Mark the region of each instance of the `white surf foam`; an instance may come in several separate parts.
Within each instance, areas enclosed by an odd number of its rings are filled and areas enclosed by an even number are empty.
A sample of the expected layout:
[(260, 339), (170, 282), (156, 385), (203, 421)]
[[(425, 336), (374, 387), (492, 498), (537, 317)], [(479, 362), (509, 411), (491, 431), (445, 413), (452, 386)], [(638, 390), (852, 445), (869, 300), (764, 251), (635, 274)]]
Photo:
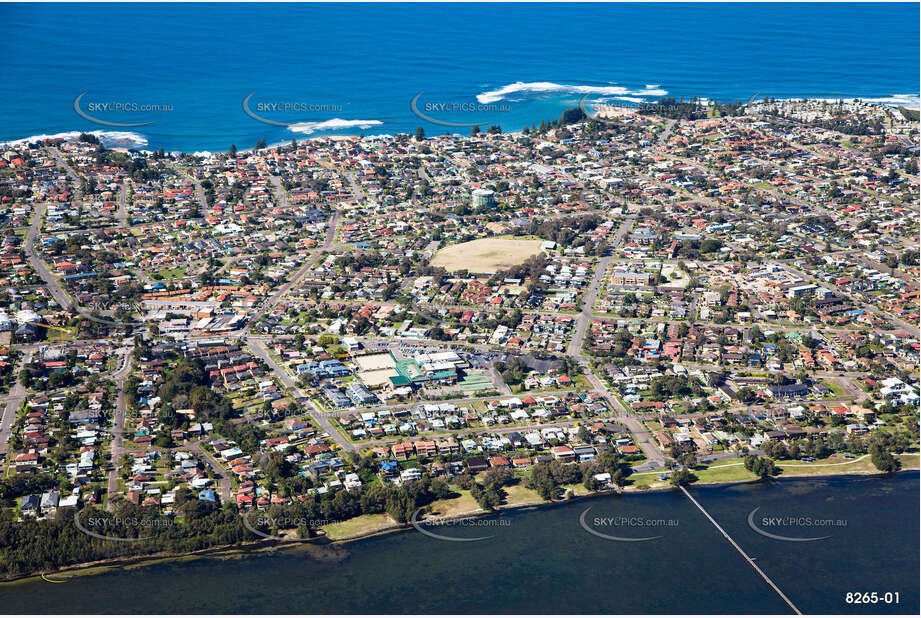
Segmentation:
[(59, 139), (67, 141), (75, 140), (83, 133), (90, 133), (99, 139), (103, 146), (110, 148), (119, 148), (140, 149), (148, 144), (148, 139), (138, 133), (130, 132), (106, 131), (90, 131), (86, 132), (76, 131), (70, 131), (53, 134), (44, 134), (34, 135), (29, 137), (0, 143), (0, 146), (9, 146), (13, 147), (31, 143), (39, 142), (50, 139)]
[(886, 105), (903, 106), (909, 109), (917, 109), (921, 108), (921, 95), (915, 94), (895, 94), (888, 97), (872, 98), (860, 99), (869, 102), (878, 103)]
[(511, 95), (522, 93), (531, 94), (561, 93), (566, 94), (590, 94), (604, 96), (632, 95), (643, 96), (664, 96), (669, 93), (657, 85), (647, 84), (645, 89), (632, 90), (622, 86), (598, 86), (567, 84), (559, 84), (551, 82), (515, 82), (498, 89), (482, 93), (476, 96), (477, 100), (481, 103), (492, 103), (503, 100)]
[(296, 123), (288, 126), (288, 129), (295, 133), (310, 134), (320, 131), (339, 130), (353, 128), (367, 129), (373, 126), (378, 126), (384, 123), (378, 120), (345, 119), (338, 118), (334, 118), (325, 121)]
[[(921, 108), (921, 95), (914, 94), (894, 94), (887, 97), (806, 97), (805, 100), (833, 103), (841, 102), (850, 103), (857, 101), (865, 103), (890, 106), (901, 106), (910, 109), (917, 109)], [(801, 101), (805, 97), (787, 97), (779, 100), (794, 101)], [(759, 99), (753, 103), (762, 103)]]

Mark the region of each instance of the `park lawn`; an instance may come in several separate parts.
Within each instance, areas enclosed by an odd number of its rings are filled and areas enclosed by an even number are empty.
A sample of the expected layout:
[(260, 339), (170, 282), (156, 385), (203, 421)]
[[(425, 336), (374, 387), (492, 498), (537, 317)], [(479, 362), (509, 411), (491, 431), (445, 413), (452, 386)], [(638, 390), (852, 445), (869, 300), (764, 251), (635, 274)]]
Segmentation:
[(587, 495), (591, 492), (581, 483), (572, 484), (561, 486), (564, 492), (572, 490), (574, 496), (582, 496)]
[(321, 527), (332, 540), (370, 534), (398, 525), (390, 516), (385, 513), (379, 514), (369, 514), (363, 515), (340, 522), (332, 523)]
[(661, 468), (656, 470), (633, 474), (628, 477), (627, 483), (623, 488), (625, 492), (636, 491), (642, 491), (652, 489), (664, 488), (670, 485), (668, 480), (662, 481), (658, 476), (664, 473), (670, 473), (671, 469)]
[(471, 495), (469, 490), (455, 489), (455, 491), (460, 494), (460, 497), (437, 500), (431, 504), (431, 512), (442, 517), (450, 517), (462, 514), (467, 514), (482, 510), (476, 501)]
[(242, 409), (246, 408), (262, 403), (262, 400), (257, 398), (250, 395), (246, 395), (246, 396), (234, 398), (231, 402), (233, 407), (236, 409)]
[(844, 389), (838, 384), (832, 380), (826, 380), (822, 382), (831, 390), (829, 397), (835, 399), (841, 398), (845, 393)]
[[(797, 460), (779, 460), (775, 462), (781, 470), (780, 477), (825, 476), (840, 474), (872, 474), (879, 473), (868, 457), (859, 461), (845, 459), (838, 457), (831, 457), (826, 459), (808, 463)], [(734, 482), (756, 480), (756, 476), (745, 469), (742, 461), (737, 464), (718, 468), (699, 468), (692, 471), (698, 478), (697, 483)], [(624, 487), (625, 491), (638, 491), (668, 487), (669, 481), (659, 481), (659, 475), (673, 471), (662, 468), (657, 470), (633, 474), (628, 478), (632, 483)], [(903, 469), (918, 469), (921, 464), (919, 453), (893, 454), (901, 461)], [(819, 466), (815, 464), (837, 463), (849, 462), (845, 465)]]
[[(700, 466), (692, 470), (693, 474), (699, 479), (695, 482), (704, 483), (712, 483), (733, 482), (755, 480), (757, 477), (744, 468), (744, 464), (740, 461), (729, 464), (722, 463), (712, 468)], [(656, 470), (633, 474), (628, 479), (633, 482), (624, 489), (633, 490), (652, 489), (671, 486), (669, 480), (661, 481), (658, 475), (665, 474), (671, 474), (673, 470), (661, 468)]]
[(449, 273), (464, 269), (480, 274), (491, 274), (521, 263), (530, 257), (539, 253), (542, 240), (538, 239), (504, 238), (484, 238), (445, 247), (439, 250), (430, 262), (431, 266), (443, 266)]
[(77, 338), (73, 331), (65, 331), (54, 329), (46, 329), (46, 337), (47, 341), (55, 343), (64, 343), (73, 341)]
[(593, 388), (585, 375), (579, 374), (574, 376), (570, 376), (573, 382), (573, 388), (580, 390), (590, 390)]
[(758, 477), (747, 470), (742, 462), (738, 462), (731, 465), (725, 464), (711, 468), (703, 469), (693, 469), (693, 474), (698, 477), (698, 483), (711, 483), (732, 482), (756, 480)]
[(668, 480), (663, 481), (656, 477), (645, 477), (645, 480), (637, 479), (632, 486), (631, 484), (623, 488), (625, 492), (634, 492), (652, 490), (669, 488), (671, 486)]
[[(537, 390), (541, 392), (554, 393), (563, 393), (574, 390), (591, 390), (592, 388), (586, 377), (584, 375), (571, 376), (572, 382), (571, 386), (565, 386), (555, 385), (547, 387), (540, 386), (530, 390)], [(523, 383), (508, 386), (514, 395), (520, 395), (529, 393), (530, 391), (525, 389)]]
[[(871, 473), (878, 472), (868, 456), (857, 461), (857, 458), (849, 460), (838, 457), (832, 457), (811, 462), (803, 462), (799, 460), (775, 460), (776, 465), (783, 471), (781, 475), (785, 477), (794, 476), (820, 476), (833, 474), (860, 473)], [(828, 464), (845, 464), (843, 465), (826, 465)]]
[(170, 269), (163, 269), (154, 273), (151, 278), (156, 280), (167, 279), (173, 279), (186, 277), (186, 272), (184, 268), (178, 267)]
[(508, 486), (503, 488), (507, 494), (504, 506), (507, 507), (540, 504), (546, 502), (538, 495), (536, 491), (525, 487), (523, 482), (520, 482), (516, 485)]
[[(822, 476), (836, 474), (876, 474), (880, 473), (872, 463), (871, 458), (868, 456), (861, 459), (846, 460), (839, 457), (832, 457), (814, 462), (806, 462), (786, 460), (779, 460), (775, 463), (782, 469), (782, 476), (786, 477), (799, 476)], [(902, 463), (903, 468), (913, 469), (919, 466), (919, 453), (905, 453), (900, 455), (894, 454)], [(817, 465), (819, 464), (837, 464), (835, 465)]]

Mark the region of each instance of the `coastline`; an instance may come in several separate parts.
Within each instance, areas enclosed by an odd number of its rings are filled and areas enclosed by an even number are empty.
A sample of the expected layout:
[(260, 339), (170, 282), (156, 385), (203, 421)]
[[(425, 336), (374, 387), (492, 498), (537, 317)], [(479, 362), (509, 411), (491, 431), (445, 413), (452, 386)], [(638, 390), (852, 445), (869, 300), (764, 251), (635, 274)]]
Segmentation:
[[(97, 129), (64, 130), (46, 134), (39, 134), (18, 138), (11, 138), (0, 141), (0, 147), (14, 147), (28, 143), (52, 139), (74, 140), (82, 133), (90, 133), (109, 143), (103, 145), (108, 149), (124, 149), (142, 152), (153, 152), (158, 149), (151, 146), (147, 137), (140, 132)], [(357, 127), (362, 129), (371, 128), (383, 123), (378, 120), (359, 120), (334, 117), (318, 121), (303, 123), (292, 123), (287, 127), (292, 137), (268, 144), (267, 148), (282, 147), (294, 141), (298, 143), (330, 138), (349, 139), (357, 138), (361, 135), (349, 131)], [(860, 102), (895, 109), (903, 108), (910, 111), (921, 111), (921, 97), (913, 94), (894, 94), (885, 96), (865, 97), (844, 96), (838, 97), (816, 96), (794, 97), (777, 97), (777, 101), (810, 101), (819, 103), (850, 102)], [(606, 100), (621, 101), (621, 109), (628, 112), (643, 104), (649, 105), (657, 103), (658, 98), (629, 100), (624, 97), (598, 95), (599, 100), (590, 105), (613, 105)], [(227, 153), (227, 150), (207, 150), (197, 149), (189, 150), (169, 149), (167, 154), (183, 156), (207, 156)], [(408, 126), (403, 130), (378, 133), (373, 135), (391, 138), (398, 133), (411, 134), (413, 126)], [(519, 134), (525, 126), (515, 129), (503, 129), (503, 134)], [(700, 98), (709, 103), (729, 103), (734, 101)], [(465, 126), (451, 132), (455, 134), (466, 134)], [(251, 152), (253, 148), (239, 148), (240, 153)], [(336, 122), (342, 125), (342, 133), (335, 126)], [(663, 90), (663, 96), (675, 96)], [(572, 89), (578, 86), (560, 85)], [(419, 118), (419, 122), (427, 122)], [(547, 120), (543, 118), (534, 121)]]
[[(165, 552), (141, 556), (115, 558), (71, 565), (58, 569), (26, 574), (0, 581), (0, 588), (40, 581), (51, 583), (64, 583), (71, 578), (101, 574), (117, 568), (131, 569), (144, 567), (164, 562), (175, 562), (198, 559), (210, 556), (227, 559), (239, 559), (250, 553), (292, 550), (298, 548), (320, 555), (325, 549), (345, 548), (350, 543), (374, 537), (413, 529), (412, 523), (400, 524), (395, 522), (388, 526), (341, 537), (323, 536), (314, 541), (277, 543), (265, 540), (251, 541), (238, 544), (217, 546), (183, 553)], [(620, 492), (609, 490), (590, 492), (555, 501), (534, 500), (502, 505), (492, 512), (480, 508), (440, 517), (440, 521), (457, 521), (483, 518), (509, 512), (544, 509), (586, 500), (615, 495), (627, 496), (676, 491), (677, 487), (663, 486), (640, 488), (628, 485)], [(832, 472), (815, 475), (805, 474), (772, 477), (772, 481), (814, 479), (818, 480), (837, 477), (884, 477), (921, 472), (921, 466), (903, 467), (891, 475), (877, 471), (852, 471)], [(689, 487), (702, 486), (711, 487), (740, 485), (764, 482), (759, 479), (694, 482)], [(50, 582), (45, 576), (65, 576), (65, 580), (61, 582)], [(904, 454), (917, 457), (919, 453)]]

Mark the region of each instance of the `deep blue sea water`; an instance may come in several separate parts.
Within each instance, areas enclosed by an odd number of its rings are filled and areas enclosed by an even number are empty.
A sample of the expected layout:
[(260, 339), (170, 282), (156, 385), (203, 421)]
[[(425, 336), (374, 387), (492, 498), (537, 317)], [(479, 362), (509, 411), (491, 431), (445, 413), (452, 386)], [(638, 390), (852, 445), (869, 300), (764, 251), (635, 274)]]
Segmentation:
[[(698, 97), (724, 101), (763, 97), (855, 97), (917, 102), (919, 87), (919, 4), (687, 4), (340, 5), (2, 4), (0, 11), (0, 141), (77, 130), (131, 131), (153, 148), (192, 151), (250, 147), (261, 137), (272, 143), (327, 133), (393, 133), (423, 126), (429, 135), (450, 129), (422, 121), (410, 110), (410, 101), (422, 91), (417, 107), (436, 119), (462, 123), (498, 124), (510, 131), (554, 117), (589, 93), (589, 102), (605, 100), (626, 105), (663, 96)], [(73, 100), (85, 92), (77, 107), (95, 118), (110, 122), (154, 122), (143, 127), (125, 128), (98, 125), (76, 114)], [(304, 123), (298, 130), (261, 123), (244, 113), (241, 102), (251, 92), (250, 109), (271, 121)], [(501, 109), (440, 111), (435, 104), (470, 105), (478, 103), (507, 106)], [(170, 111), (111, 110), (119, 102), (124, 106), (169, 105)], [(255, 111), (272, 103), (288, 104), (288, 111)], [(449, 130), (467, 134), (467, 126)]]

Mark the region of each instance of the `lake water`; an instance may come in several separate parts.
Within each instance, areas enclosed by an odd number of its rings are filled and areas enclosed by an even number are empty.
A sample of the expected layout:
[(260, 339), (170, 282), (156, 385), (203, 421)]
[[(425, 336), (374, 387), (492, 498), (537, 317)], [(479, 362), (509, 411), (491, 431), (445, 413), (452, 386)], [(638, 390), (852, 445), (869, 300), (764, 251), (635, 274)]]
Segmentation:
[[(208, 558), (158, 564), (72, 579), (62, 584), (34, 582), (0, 586), (0, 605), (5, 613), (603, 613), (791, 613), (789, 608), (682, 493), (669, 491), (580, 501), (556, 507), (496, 515), (496, 525), (432, 527), (437, 534), (460, 538), (491, 536), (475, 542), (447, 542), (411, 530), (308, 551), (299, 549), (247, 555), (230, 559)], [(692, 494), (804, 613), (918, 613), (919, 480), (917, 472), (903, 472), (892, 478), (840, 477), (712, 487), (691, 487)], [(851, 605), (845, 602), (847, 592), (899, 593), (899, 604)], [(749, 527), (748, 516), (757, 507), (753, 520), (762, 532), (792, 538), (830, 537), (818, 541), (794, 542), (765, 537)], [(599, 533), (622, 538), (661, 537), (639, 542), (611, 541), (588, 533), (579, 523), (586, 508), (585, 524)]]

